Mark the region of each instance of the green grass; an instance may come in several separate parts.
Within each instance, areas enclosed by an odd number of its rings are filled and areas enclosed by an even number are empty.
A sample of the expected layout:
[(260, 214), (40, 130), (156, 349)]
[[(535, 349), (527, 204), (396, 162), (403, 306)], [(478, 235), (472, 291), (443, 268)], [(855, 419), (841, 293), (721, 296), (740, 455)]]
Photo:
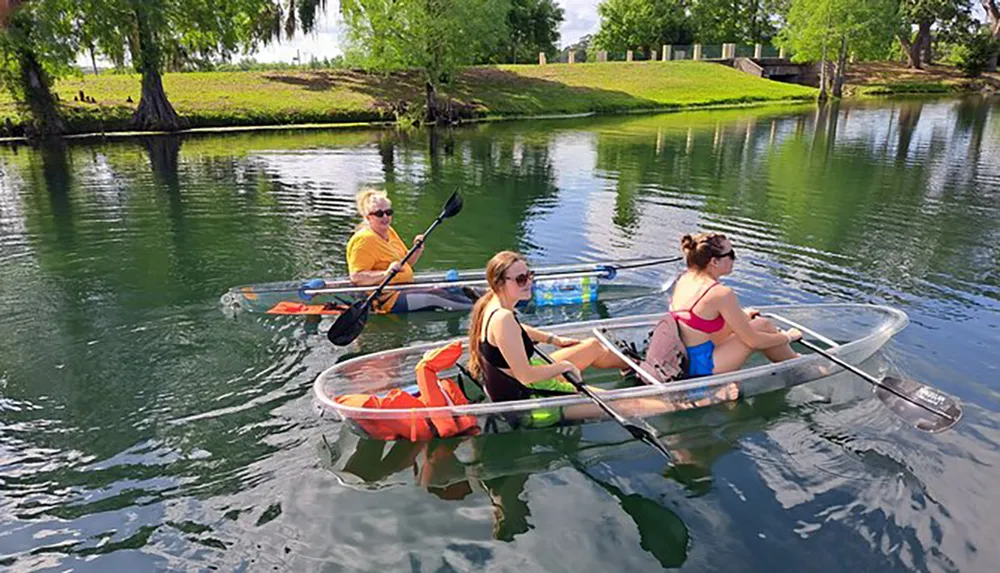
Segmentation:
[[(447, 93), (464, 117), (500, 117), (553, 114), (604, 113), (811, 99), (816, 95), (812, 88), (763, 80), (717, 64), (698, 62), (616, 62), (610, 63), (505, 66), (469, 68), (462, 72)], [(410, 72), (381, 76), (340, 69), (332, 70), (177, 73), (164, 76), (165, 89), (177, 112), (193, 127), (392, 121), (402, 102), (411, 110), (421, 107), (424, 95), (418, 74)], [(70, 132), (123, 131), (139, 98), (139, 76), (111, 74), (68, 78), (58, 82), (56, 88)], [(22, 113), (7, 95), (0, 95), (0, 122), (6, 117), (19, 124)], [(74, 97), (81, 89), (98, 103), (73, 102)]]
[(859, 95), (880, 95), (931, 94), (946, 94), (961, 91), (959, 87), (955, 85), (936, 82), (905, 82), (902, 83), (872, 84), (859, 88)]

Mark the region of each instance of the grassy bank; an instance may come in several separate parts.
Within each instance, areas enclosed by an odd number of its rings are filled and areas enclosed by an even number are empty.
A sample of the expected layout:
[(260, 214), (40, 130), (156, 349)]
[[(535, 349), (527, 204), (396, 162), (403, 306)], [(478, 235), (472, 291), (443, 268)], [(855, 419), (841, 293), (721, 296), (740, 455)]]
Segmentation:
[[(473, 67), (462, 72), (447, 94), (464, 117), (483, 118), (555, 114), (604, 113), (810, 99), (816, 94), (812, 88), (761, 80), (717, 64), (698, 62), (618, 62), (573, 65)], [(190, 127), (207, 127), (393, 121), (399, 109), (416, 109), (423, 104), (423, 90), (417, 73), (399, 73), (386, 77), (345, 70), (314, 71), (168, 73), (163, 80), (169, 99)], [(138, 75), (108, 75), (67, 78), (55, 85), (70, 132), (123, 131), (140, 97)], [(17, 105), (6, 94), (0, 95), (0, 122), (9, 119), (18, 125), (23, 119)], [(73, 101), (80, 91), (97, 103)]]
[(941, 65), (930, 65), (921, 70), (909, 69), (903, 63), (889, 62), (861, 62), (848, 67), (845, 92), (849, 96), (884, 96), (889, 95), (952, 94), (976, 92), (1000, 89), (1000, 73), (987, 73), (976, 79), (965, 78), (956, 67)]

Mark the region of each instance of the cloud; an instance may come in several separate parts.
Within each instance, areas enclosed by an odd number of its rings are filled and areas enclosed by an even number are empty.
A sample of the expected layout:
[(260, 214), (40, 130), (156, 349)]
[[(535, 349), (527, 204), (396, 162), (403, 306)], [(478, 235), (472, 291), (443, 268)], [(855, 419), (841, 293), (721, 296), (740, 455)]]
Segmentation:
[(599, 20), (597, 12), (597, 5), (600, 0), (557, 0), (564, 11), (564, 20), (560, 28), (561, 37), (560, 44), (566, 46), (575, 43), (584, 35), (596, 33), (599, 27)]

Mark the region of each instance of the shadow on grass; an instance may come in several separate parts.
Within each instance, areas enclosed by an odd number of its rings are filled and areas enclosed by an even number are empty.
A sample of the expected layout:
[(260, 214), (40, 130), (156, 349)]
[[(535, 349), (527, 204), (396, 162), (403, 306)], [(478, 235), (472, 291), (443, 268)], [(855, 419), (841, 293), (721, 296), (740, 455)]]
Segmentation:
[[(679, 107), (632, 95), (622, 91), (589, 87), (571, 86), (558, 81), (523, 76), (511, 71), (485, 67), (467, 69), (460, 72), (453, 85), (445, 86), (439, 94), (441, 108), (445, 109), (450, 105), (453, 113), (459, 120), (490, 115), (533, 115), (563, 113), (607, 112), (644, 109), (669, 109)], [(270, 73), (263, 76), (267, 80), (301, 87), (311, 91), (343, 89), (366, 95), (373, 100), (373, 112), (390, 114), (422, 106), (425, 98), (422, 72), (406, 71), (389, 74), (371, 74), (350, 70), (333, 70), (290, 74)]]

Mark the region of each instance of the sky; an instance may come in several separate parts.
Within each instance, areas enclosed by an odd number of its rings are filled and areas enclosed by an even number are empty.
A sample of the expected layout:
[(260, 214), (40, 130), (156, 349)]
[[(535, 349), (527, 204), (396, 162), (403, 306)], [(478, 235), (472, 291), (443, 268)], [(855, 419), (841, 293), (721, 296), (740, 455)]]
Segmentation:
[[(314, 57), (318, 59), (332, 57), (341, 53), (341, 48), (338, 33), (337, 17), (339, 10), (337, 2), (328, 2), (326, 11), (315, 33), (304, 36), (298, 32), (292, 40), (284, 40), (279, 44), (273, 44), (263, 48), (251, 57), (262, 62), (291, 62), (297, 55), (304, 63)], [(576, 42), (580, 37), (597, 31), (599, 22), (596, 8), (599, 0), (555, 0), (564, 10), (564, 20), (560, 28), (560, 47)]]

